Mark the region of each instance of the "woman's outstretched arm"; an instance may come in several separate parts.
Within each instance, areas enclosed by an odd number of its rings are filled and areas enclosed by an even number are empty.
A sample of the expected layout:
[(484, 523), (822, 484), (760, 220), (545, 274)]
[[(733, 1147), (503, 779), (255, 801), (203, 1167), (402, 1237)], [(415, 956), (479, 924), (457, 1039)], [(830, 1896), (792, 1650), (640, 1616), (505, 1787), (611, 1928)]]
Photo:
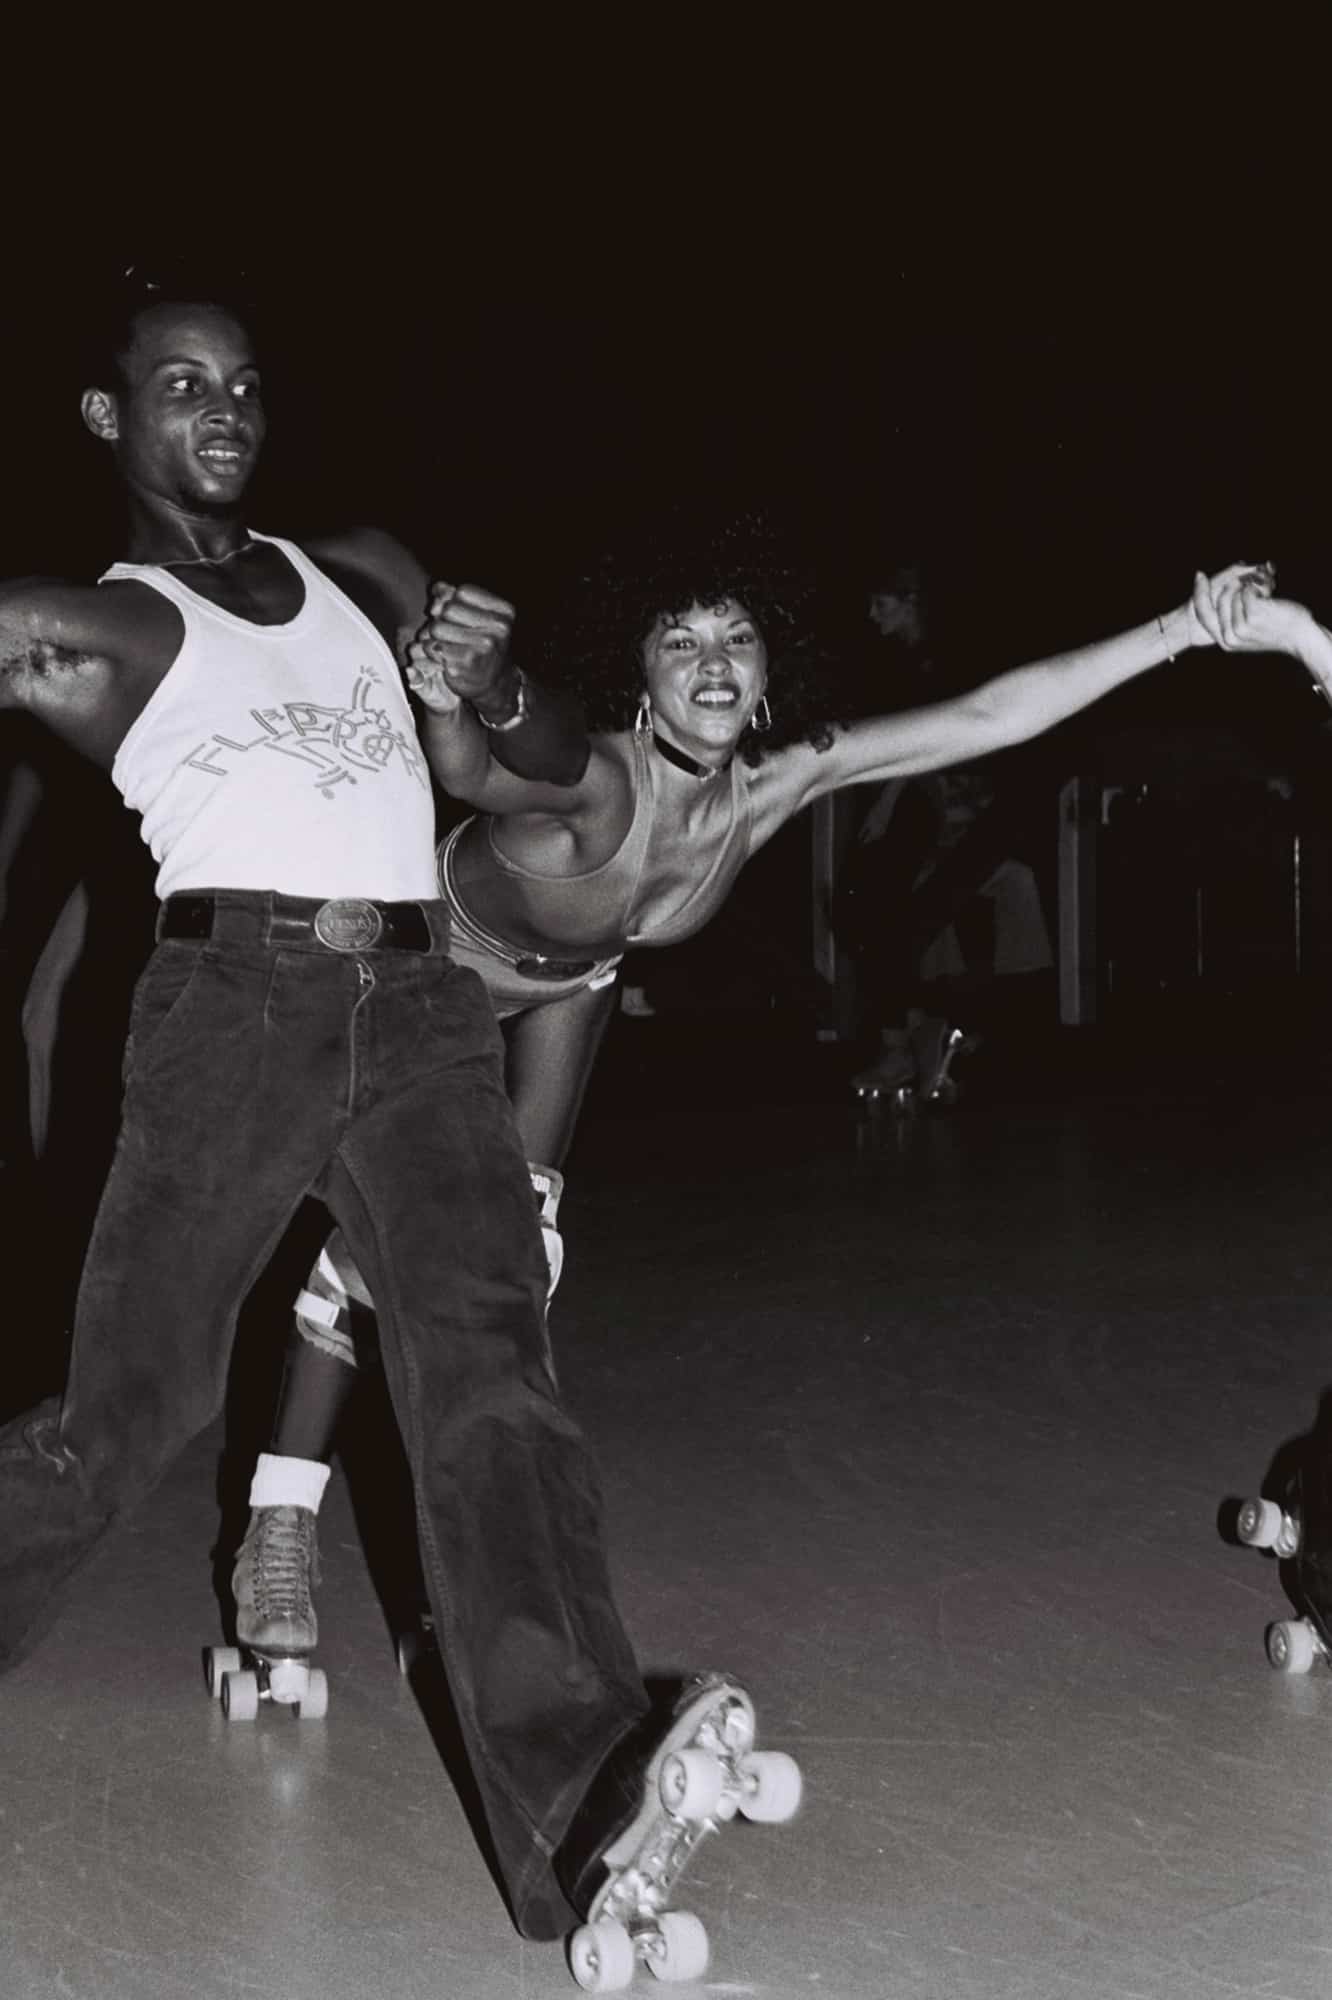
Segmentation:
[(971, 760), (1038, 736), (1120, 686), (1191, 647), (1218, 643), (1207, 621), (1219, 599), (1227, 601), (1247, 587), (1254, 594), (1270, 588), (1270, 571), (1252, 564), (1237, 564), (1209, 579), (1199, 573), (1190, 600), (1114, 637), (1008, 671), (960, 696), (947, 701), (851, 725), (822, 756), (811, 756), (806, 765), (807, 786), (802, 803), (845, 784), (914, 775)]

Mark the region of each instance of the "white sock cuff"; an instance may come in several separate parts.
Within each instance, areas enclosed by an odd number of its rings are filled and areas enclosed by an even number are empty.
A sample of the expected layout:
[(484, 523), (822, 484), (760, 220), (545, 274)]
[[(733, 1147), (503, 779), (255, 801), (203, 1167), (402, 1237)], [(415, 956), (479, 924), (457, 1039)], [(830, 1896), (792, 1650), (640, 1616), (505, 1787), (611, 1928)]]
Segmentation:
[(265, 1453), (258, 1456), (249, 1498), (251, 1508), (275, 1506), (299, 1506), (317, 1514), (329, 1476), (330, 1467), (322, 1462)]

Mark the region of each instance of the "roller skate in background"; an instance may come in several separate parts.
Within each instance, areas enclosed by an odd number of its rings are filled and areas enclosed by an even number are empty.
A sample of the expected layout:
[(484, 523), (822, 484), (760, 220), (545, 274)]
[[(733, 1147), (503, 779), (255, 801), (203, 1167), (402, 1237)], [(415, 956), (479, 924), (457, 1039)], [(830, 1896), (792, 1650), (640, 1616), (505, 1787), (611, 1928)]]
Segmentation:
[(303, 1507), (273, 1506), (254, 1509), (233, 1570), (238, 1645), (207, 1648), (204, 1658), (208, 1688), (229, 1721), (253, 1721), (263, 1700), (291, 1708), (303, 1719), (321, 1719), (328, 1710), (328, 1687), (325, 1672), (309, 1663), (319, 1635), (310, 1590), (319, 1573), (314, 1513)]
[(974, 1053), (980, 1047), (980, 1038), (952, 1025), (942, 1017), (930, 1016), (913, 1009), (908, 1017), (908, 1032), (917, 1070), (917, 1090), (920, 1102), (927, 1105), (946, 1106), (957, 1101), (960, 1086), (956, 1073), (958, 1060)]
[[(662, 1982), (699, 1980), (707, 1969), (709, 1949), (706, 1931), (697, 1916), (671, 1907), (681, 1875), (702, 1841), (740, 1816), (756, 1822), (779, 1823), (795, 1816), (802, 1790), (799, 1766), (785, 1753), (755, 1749), (756, 1723), (752, 1701), (741, 1687), (720, 1677), (707, 1677), (687, 1686), (654, 1750), (636, 1753), (627, 1746), (616, 1754), (622, 1775), (609, 1767), (587, 1798), (560, 1852), (565, 1888), (575, 1908), (587, 1908), (586, 1922), (569, 1939), (569, 1963), (581, 1989), (601, 1994), (627, 1988), (640, 1961)], [(593, 1828), (608, 1796), (621, 1802), (618, 1815), (606, 1823), (609, 1845), (597, 1841)]]
[(1249, 1499), (1241, 1505), (1236, 1525), (1239, 1538), (1247, 1546), (1270, 1552), (1280, 1565), (1281, 1579), (1297, 1616), (1274, 1620), (1266, 1632), (1266, 1649), (1271, 1666), (1284, 1673), (1305, 1674), (1320, 1660), (1332, 1665), (1332, 1505), (1330, 1499), (1332, 1467), (1327, 1438), (1316, 1431), (1303, 1444), (1303, 1451), (1281, 1478), (1277, 1497)]
[(917, 1067), (907, 1030), (882, 1030), (881, 1051), (876, 1061), (851, 1079), (853, 1092), (866, 1109), (890, 1109), (899, 1115), (906, 1115), (915, 1109), (917, 1093)]
[(899, 1114), (908, 1114), (921, 1106), (943, 1107), (956, 1102), (960, 1088), (955, 1069), (960, 1059), (977, 1051), (981, 1038), (949, 1023), (947, 1019), (911, 1009), (906, 1029), (882, 1031), (882, 1051), (876, 1062), (853, 1078), (852, 1089), (867, 1109), (890, 1107)]

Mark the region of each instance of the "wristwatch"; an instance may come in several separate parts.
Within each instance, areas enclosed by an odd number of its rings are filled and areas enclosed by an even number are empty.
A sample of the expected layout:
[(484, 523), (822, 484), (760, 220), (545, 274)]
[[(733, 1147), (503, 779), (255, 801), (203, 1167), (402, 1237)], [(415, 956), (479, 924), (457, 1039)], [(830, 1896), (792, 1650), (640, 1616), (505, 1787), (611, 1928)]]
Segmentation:
[(521, 669), (515, 669), (517, 704), (515, 712), (503, 722), (492, 722), (478, 708), (474, 710), (482, 726), (493, 733), (502, 733), (513, 729), (521, 724), (528, 716), (527, 681)]

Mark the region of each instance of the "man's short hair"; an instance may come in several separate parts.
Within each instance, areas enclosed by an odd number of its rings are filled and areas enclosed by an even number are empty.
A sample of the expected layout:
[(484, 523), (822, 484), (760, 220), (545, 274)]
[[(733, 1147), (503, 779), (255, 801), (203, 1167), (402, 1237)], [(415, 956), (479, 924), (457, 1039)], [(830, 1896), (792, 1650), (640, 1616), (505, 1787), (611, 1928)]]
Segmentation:
[(207, 304), (228, 313), (253, 332), (257, 313), (255, 297), (245, 272), (170, 260), (132, 265), (120, 271), (104, 288), (88, 318), (81, 351), (82, 387), (121, 389), (127, 386), (126, 363), (133, 341), (136, 321), (143, 312), (159, 305)]

